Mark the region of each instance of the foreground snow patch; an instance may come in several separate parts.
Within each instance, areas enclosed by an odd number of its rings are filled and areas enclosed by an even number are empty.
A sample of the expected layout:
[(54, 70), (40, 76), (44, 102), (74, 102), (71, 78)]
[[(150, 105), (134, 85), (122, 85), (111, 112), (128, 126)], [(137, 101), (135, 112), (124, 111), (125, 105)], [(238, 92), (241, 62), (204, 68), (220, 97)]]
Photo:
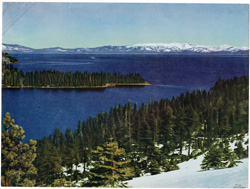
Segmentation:
[(196, 160), (192, 159), (188, 161), (179, 164), (180, 169), (178, 170), (162, 173), (158, 175), (150, 176), (145, 176), (128, 181), (128, 186), (139, 188), (228, 188), (241, 187), (248, 188), (248, 158), (241, 160), (244, 163), (239, 163), (238, 166), (232, 168), (218, 169), (217, 170), (201, 171), (200, 165), (205, 155), (200, 155)]

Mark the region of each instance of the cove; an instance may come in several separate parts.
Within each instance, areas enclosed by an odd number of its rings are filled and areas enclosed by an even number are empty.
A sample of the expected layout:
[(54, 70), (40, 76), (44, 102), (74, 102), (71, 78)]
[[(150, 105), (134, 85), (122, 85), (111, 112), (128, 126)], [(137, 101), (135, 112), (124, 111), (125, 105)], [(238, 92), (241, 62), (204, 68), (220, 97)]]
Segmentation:
[(73, 130), (77, 127), (78, 120), (86, 120), (89, 116), (93, 117), (101, 111), (105, 112), (116, 105), (120, 104), (124, 105), (130, 101), (139, 105), (144, 102), (159, 100), (162, 98), (171, 98), (195, 89), (208, 90), (217, 81), (220, 76), (223, 79), (231, 78), (235, 76), (248, 75), (248, 57), (210, 56), (178, 56), (156, 55), (28, 55), (20, 54), (14, 55), (20, 62), (14, 65), (20, 70), (26, 71), (45, 70), (72, 71), (72, 72), (79, 71), (99, 72), (103, 71), (112, 73), (117, 72), (124, 74), (133, 73), (140, 73), (145, 80), (149, 81), (152, 85), (137, 87), (139, 86), (109, 88), (101, 89), (8, 89), (2, 89), (2, 116), (8, 111), (15, 120), (17, 124), (24, 127), (26, 134), (25, 140), (34, 139), (40, 139), (53, 133), (54, 130), (57, 126), (64, 133), (67, 127)]

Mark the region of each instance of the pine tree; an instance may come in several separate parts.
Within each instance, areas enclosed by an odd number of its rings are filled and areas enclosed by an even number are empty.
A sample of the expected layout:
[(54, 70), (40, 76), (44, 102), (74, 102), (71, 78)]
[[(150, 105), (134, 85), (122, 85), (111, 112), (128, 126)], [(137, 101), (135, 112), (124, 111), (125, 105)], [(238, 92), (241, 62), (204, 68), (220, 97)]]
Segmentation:
[(215, 168), (215, 169), (232, 167), (237, 166), (238, 163), (242, 163), (243, 162), (239, 161), (237, 155), (229, 148), (229, 144), (226, 140), (223, 144), (222, 142), (218, 145), (216, 144), (211, 147), (207, 154), (205, 154), (204, 158), (201, 165), (201, 168), (205, 170), (209, 170), (211, 168)]
[(148, 165), (146, 169), (147, 169), (146, 173), (147, 172), (151, 173), (151, 175), (159, 174), (161, 171), (160, 166), (161, 168), (160, 162), (164, 162), (161, 160), (165, 159), (164, 156), (162, 156), (160, 151), (159, 148), (155, 147), (149, 147), (146, 155), (148, 157), (147, 160), (147, 165)]
[(204, 170), (209, 170), (211, 168), (223, 168), (224, 166), (222, 162), (223, 160), (223, 149), (218, 147), (219, 146), (213, 146), (213, 148), (212, 146), (207, 154), (205, 154), (205, 155), (201, 165), (201, 168)]
[(191, 144), (195, 142), (195, 138), (197, 134), (200, 127), (200, 122), (198, 113), (193, 109), (191, 105), (188, 105), (186, 109), (186, 114), (185, 121), (187, 129), (187, 142), (188, 156), (190, 156), (191, 152)]
[(96, 150), (92, 151), (95, 155), (95, 162), (93, 163), (93, 167), (90, 171), (89, 180), (88, 186), (92, 186), (113, 187), (123, 187), (127, 186), (121, 181), (123, 181), (133, 176), (133, 169), (130, 167), (128, 167), (128, 163), (132, 162), (131, 161), (130, 159), (127, 159), (125, 150), (123, 148), (119, 148), (117, 142), (113, 142), (111, 141), (107, 143), (102, 147), (98, 146)]
[(38, 181), (41, 186), (43, 186), (43, 184), (48, 185), (52, 184), (54, 180), (54, 179), (58, 179), (61, 177), (62, 169), (62, 160), (60, 156), (59, 152), (53, 144), (49, 142), (47, 138), (46, 138), (41, 141), (43, 142), (38, 143), (38, 150), (37, 152), (38, 156), (35, 161), (34, 163), (38, 169)]
[(67, 128), (65, 134), (65, 141), (66, 143), (63, 160), (63, 164), (66, 166), (67, 170), (67, 171), (71, 176), (73, 179), (74, 172), (73, 167), (74, 163), (77, 167), (78, 166), (80, 159), (77, 147), (74, 139), (73, 134), (71, 130)]
[(160, 173), (161, 172), (160, 167), (160, 166), (157, 160), (153, 159), (152, 160), (150, 163), (149, 168), (149, 173), (150, 171), (151, 175), (155, 175)]
[(223, 156), (224, 154), (223, 160), (224, 166), (229, 168), (232, 167), (237, 166), (238, 163), (243, 163), (237, 159), (240, 159), (237, 156), (235, 152), (230, 149), (230, 145), (227, 139), (221, 146), (223, 150)]
[(162, 119), (162, 123), (160, 129), (161, 136), (161, 140), (160, 140), (163, 145), (164, 145), (163, 148), (166, 153), (170, 153), (171, 150), (174, 150), (174, 148), (171, 148), (171, 141), (173, 141), (174, 130), (173, 132), (174, 122), (175, 116), (173, 115), (173, 111), (171, 107), (169, 106), (167, 106), (165, 111), (163, 112)]
[(1, 154), (2, 162), (1, 167), (2, 175), (5, 179), (4, 186), (34, 186), (37, 173), (37, 170), (33, 164), (36, 157), (36, 144), (37, 142), (31, 139), (28, 143), (21, 143), (21, 140), (25, 138), (23, 127), (16, 125), (14, 119), (13, 120), (7, 111), (3, 120), (2, 140), (1, 147)]
[(248, 152), (245, 150), (243, 146), (241, 141), (240, 141), (236, 143), (236, 147), (237, 146), (234, 150), (234, 151), (240, 160), (241, 159), (247, 157)]
[(182, 155), (183, 145), (184, 142), (186, 138), (187, 134), (187, 122), (185, 121), (186, 117), (186, 115), (183, 108), (179, 108), (176, 115), (175, 124), (175, 139), (178, 143), (179, 150), (179, 154)]

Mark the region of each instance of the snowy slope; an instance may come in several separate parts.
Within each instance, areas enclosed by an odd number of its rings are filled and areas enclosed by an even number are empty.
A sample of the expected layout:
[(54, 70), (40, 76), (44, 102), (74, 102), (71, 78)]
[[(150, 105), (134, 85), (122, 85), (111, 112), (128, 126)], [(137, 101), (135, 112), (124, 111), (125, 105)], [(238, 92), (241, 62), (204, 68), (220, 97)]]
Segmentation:
[[(145, 175), (144, 176), (127, 181), (129, 187), (138, 188), (230, 188), (241, 187), (248, 188), (248, 158), (242, 159), (242, 163), (239, 163), (238, 166), (231, 168), (218, 169), (216, 170), (211, 169), (207, 171), (202, 171), (200, 166), (204, 158), (204, 154), (197, 157), (197, 159), (190, 159), (189, 161), (183, 162), (179, 164), (180, 169), (151, 176)], [(235, 143), (240, 139), (236, 139), (240, 135), (237, 135), (229, 140), (235, 139), (230, 142), (230, 147), (232, 151), (236, 148)], [(249, 134), (246, 134), (243, 139), (242, 143), (244, 148), (246, 149), (248, 145)], [(80, 173), (83, 173), (84, 167), (83, 163), (80, 163), (77, 168)], [(86, 178), (83, 180), (77, 182), (79, 183), (74, 183), (78, 186), (80, 186), (88, 179)], [(63, 170), (66, 177), (71, 175), (66, 173), (66, 169), (64, 166)], [(161, 148), (163, 144), (158, 144), (157, 147)], [(77, 170), (75, 165), (73, 165), (73, 170)], [(86, 167), (87, 171), (93, 167)], [(187, 150), (183, 150), (184, 153), (187, 153)]]
[[(202, 171), (200, 166), (204, 158), (204, 154), (197, 157), (197, 159), (190, 159), (189, 161), (178, 164), (181, 169), (178, 170), (167, 172), (152, 176), (145, 176), (141, 177), (128, 181), (128, 186), (139, 188), (228, 188), (241, 187), (248, 188), (248, 158), (242, 159), (242, 163), (239, 163), (237, 167), (221, 169), (214, 170)], [(246, 149), (248, 145), (247, 141), (248, 141), (250, 135), (246, 134), (243, 139), (243, 147)], [(237, 140), (235, 140), (230, 142), (230, 149), (233, 150), (236, 148), (235, 144)], [(182, 152), (187, 153), (187, 149)]]
[(248, 188), (248, 158), (242, 160), (243, 163), (239, 163), (237, 167), (222, 169), (205, 171), (201, 171), (200, 165), (205, 155), (200, 155), (196, 160), (192, 159), (188, 161), (179, 164), (180, 169), (178, 170), (162, 173), (158, 175), (150, 176), (145, 176), (128, 181), (128, 186), (139, 188), (223, 188), (244, 187)]

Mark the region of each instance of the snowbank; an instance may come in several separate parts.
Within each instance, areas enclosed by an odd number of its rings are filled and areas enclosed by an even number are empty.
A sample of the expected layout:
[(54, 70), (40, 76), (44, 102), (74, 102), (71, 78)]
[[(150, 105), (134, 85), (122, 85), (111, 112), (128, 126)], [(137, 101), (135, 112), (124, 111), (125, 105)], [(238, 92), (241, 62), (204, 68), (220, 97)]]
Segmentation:
[(158, 174), (160, 175), (149, 176), (145, 176), (128, 181), (128, 186), (139, 188), (219, 188), (248, 187), (248, 158), (241, 160), (244, 163), (239, 163), (237, 167), (222, 169), (205, 171), (201, 171), (200, 165), (205, 155), (201, 155), (196, 159), (190, 159), (189, 161), (185, 162), (179, 164), (180, 169), (174, 171)]

